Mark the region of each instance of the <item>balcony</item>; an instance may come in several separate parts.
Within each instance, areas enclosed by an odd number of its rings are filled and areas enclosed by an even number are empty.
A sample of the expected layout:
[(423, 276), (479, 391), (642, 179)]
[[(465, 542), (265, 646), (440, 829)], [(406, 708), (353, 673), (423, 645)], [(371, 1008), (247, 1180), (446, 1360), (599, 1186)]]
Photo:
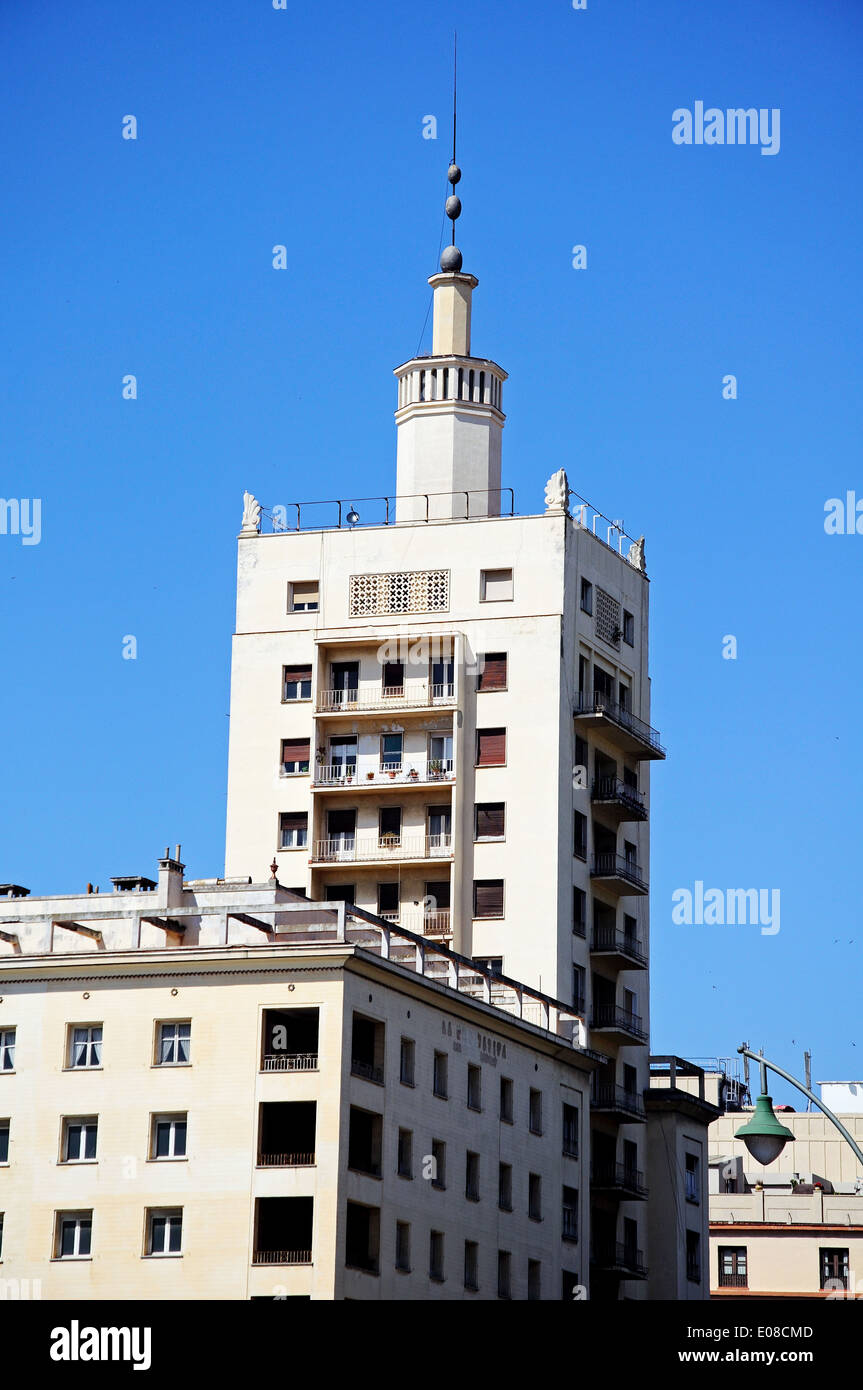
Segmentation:
[(647, 957), (642, 948), (642, 943), (629, 933), (610, 926), (598, 926), (593, 929), (590, 949), (592, 954), (602, 957), (619, 968), (628, 969), (636, 968), (641, 969), (647, 967)]
[(278, 1052), (264, 1054), (262, 1059), (261, 1070), (266, 1072), (277, 1071), (314, 1071), (318, 1069), (318, 1055), (314, 1053), (291, 1053)]
[(624, 1122), (634, 1122), (645, 1123), (646, 1114), (642, 1099), (638, 1093), (610, 1082), (598, 1082), (594, 1084), (591, 1105), (591, 1112), (617, 1118)]
[(633, 1199), (642, 1200), (648, 1196), (648, 1190), (644, 1180), (644, 1173), (626, 1164), (609, 1163), (595, 1166), (591, 1173), (591, 1185), (594, 1192), (612, 1195), (627, 1200)]
[(453, 759), (417, 759), (409, 762), (381, 765), (378, 761), (370, 762), (332, 764), (316, 763), (312, 777), (312, 790), (350, 789), (352, 794), (364, 790), (377, 790), (415, 786), (422, 787), (443, 783), (450, 783), (455, 779)]
[(616, 1005), (606, 1004), (594, 1004), (591, 1014), (590, 1026), (594, 1031), (617, 1035), (642, 1042), (647, 1040), (648, 1034), (642, 1025), (642, 1018)]
[(600, 1269), (608, 1273), (616, 1274), (623, 1278), (643, 1280), (648, 1276), (642, 1251), (632, 1246), (618, 1242), (596, 1244), (591, 1254), (591, 1262)]
[(603, 852), (593, 856), (591, 867), (591, 878), (599, 882), (619, 896), (643, 896), (649, 893), (649, 885), (642, 875), (641, 867), (635, 860), (613, 852)]
[(256, 1266), (277, 1265), (309, 1265), (313, 1262), (311, 1250), (254, 1250), (252, 1263)]
[(333, 689), (319, 691), (316, 705), (316, 714), (321, 715), (351, 715), (368, 713), (397, 711), (403, 713), (413, 710), (424, 712), (430, 708), (454, 706), (455, 700), (454, 684), (450, 682), (442, 684), (433, 684), (428, 681), (405, 681), (402, 685), (385, 687), (377, 686), (353, 690)]
[(451, 834), (406, 836), (394, 835), (359, 837), (348, 837), (319, 840), (314, 843), (310, 862), (315, 865), (353, 863), (424, 862), (428, 860), (451, 859), (453, 851)]
[(573, 716), (581, 726), (597, 728), (609, 743), (640, 760), (665, 760), (666, 754), (657, 731), (635, 716), (629, 710), (615, 702), (612, 696), (598, 691), (591, 692), (578, 692)]
[(384, 1068), (361, 1058), (351, 1058), (351, 1074), (378, 1085), (384, 1085)]
[(738, 1273), (724, 1272), (720, 1270), (718, 1277), (718, 1287), (737, 1288), (748, 1288), (748, 1275), (745, 1273)]
[(591, 790), (591, 801), (617, 824), (627, 821), (647, 821), (648, 812), (644, 804), (644, 795), (638, 789), (615, 777), (602, 777), (594, 780)]
[(414, 912), (404, 908), (394, 912), (385, 912), (378, 914), (383, 920), (419, 935), (438, 938), (452, 936), (451, 911), (447, 908), (434, 910)]
[(315, 1166), (315, 1153), (258, 1153), (257, 1162), (257, 1167), (288, 1167)]

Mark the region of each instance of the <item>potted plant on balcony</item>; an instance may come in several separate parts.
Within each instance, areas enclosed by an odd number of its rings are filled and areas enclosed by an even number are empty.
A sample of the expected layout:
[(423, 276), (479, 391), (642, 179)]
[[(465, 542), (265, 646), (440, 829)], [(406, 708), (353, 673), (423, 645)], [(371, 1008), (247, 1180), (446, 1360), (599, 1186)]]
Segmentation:
[(434, 779), (440, 778), (443, 774), (444, 768), (442, 759), (432, 759), (429, 763), (429, 774)]
[(374, 771), (368, 771), (366, 775), (368, 781), (373, 781), (375, 776)]
[(410, 768), (408, 775), (410, 780), (414, 781), (418, 780), (418, 771), (414, 768)]

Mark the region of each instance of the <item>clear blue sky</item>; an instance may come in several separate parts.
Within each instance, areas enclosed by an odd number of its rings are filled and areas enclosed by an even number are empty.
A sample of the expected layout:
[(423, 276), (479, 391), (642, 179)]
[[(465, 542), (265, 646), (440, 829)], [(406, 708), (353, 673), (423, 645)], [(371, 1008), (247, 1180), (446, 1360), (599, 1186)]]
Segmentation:
[[(0, 876), (52, 894), (153, 867), (161, 847), (180, 838), (191, 874), (222, 872), (235, 543), (244, 486), (270, 502), (393, 490), (395, 366), (416, 351), (436, 260), (448, 157), (452, 27), (459, 23), (461, 249), (479, 279), (473, 344), (508, 369), (504, 470), (520, 511), (540, 510), (545, 478), (564, 465), (575, 489), (648, 540), (655, 720), (670, 750), (653, 777), (653, 1049), (693, 1056), (731, 1052), (744, 1036), (796, 1070), (811, 1045), (816, 1077), (863, 1077), (860, 808), (861, 536), (825, 536), (824, 500), (863, 485), (859, 438), (861, 281), (859, 80), (863, 7), (852, 0), (758, 0), (569, 3), (297, 4), (276, 12), (270, 0), (5, 3), (0, 10), (3, 125), (1, 495), (43, 499), (42, 543), (0, 535), (0, 712), (4, 732)], [(782, 931), (672, 925), (671, 893), (700, 879), (708, 886), (780, 888)], [(781, 109), (781, 150), (674, 145), (671, 111), (695, 103)], [(273, 244), (289, 246), (292, 270), (271, 269)], [(138, 376), (139, 400), (120, 398), (124, 374)], [(588, 269), (571, 269), (573, 244), (588, 246)], [(139, 120), (137, 142), (120, 138), (125, 114)], [(725, 374), (738, 376), (738, 400), (721, 399)], [(738, 637), (738, 660), (721, 659), (724, 635)], [(440, 120), (438, 141), (421, 138), (427, 114)], [(138, 660), (121, 659), (124, 635), (136, 635)]]

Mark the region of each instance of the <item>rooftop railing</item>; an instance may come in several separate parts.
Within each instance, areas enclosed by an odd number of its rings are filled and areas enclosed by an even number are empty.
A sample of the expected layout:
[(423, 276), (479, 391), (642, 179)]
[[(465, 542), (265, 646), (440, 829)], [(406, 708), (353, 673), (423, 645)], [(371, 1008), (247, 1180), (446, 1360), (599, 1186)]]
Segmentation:
[[(481, 519), (487, 517), (514, 516), (514, 494), (511, 488), (485, 488), (420, 494), (361, 497), (352, 500), (336, 499), (278, 504), (261, 510), (268, 519), (273, 533), (304, 530), (347, 529), (396, 524), (396, 506), (404, 503), (417, 502), (424, 504), (424, 515), (411, 517), (411, 523), (450, 519)], [(454, 504), (450, 509), (454, 514), (452, 518), (435, 517), (433, 499), (452, 499)], [(327, 508), (324, 518), (315, 515), (313, 509)], [(497, 510), (490, 510), (490, 498), (498, 498)], [(366, 509), (364, 516), (359, 514), (360, 505)]]

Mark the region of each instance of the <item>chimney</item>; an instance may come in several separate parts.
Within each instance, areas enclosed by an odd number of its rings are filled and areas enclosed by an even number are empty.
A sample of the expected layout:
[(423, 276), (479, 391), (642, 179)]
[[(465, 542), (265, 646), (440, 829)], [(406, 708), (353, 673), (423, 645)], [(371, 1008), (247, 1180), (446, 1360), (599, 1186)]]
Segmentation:
[(165, 847), (164, 853), (158, 862), (158, 907), (162, 909), (180, 906), (182, 902), (184, 865), (180, 860), (181, 847), (178, 843), (175, 847), (175, 856), (171, 857), (169, 847)]

